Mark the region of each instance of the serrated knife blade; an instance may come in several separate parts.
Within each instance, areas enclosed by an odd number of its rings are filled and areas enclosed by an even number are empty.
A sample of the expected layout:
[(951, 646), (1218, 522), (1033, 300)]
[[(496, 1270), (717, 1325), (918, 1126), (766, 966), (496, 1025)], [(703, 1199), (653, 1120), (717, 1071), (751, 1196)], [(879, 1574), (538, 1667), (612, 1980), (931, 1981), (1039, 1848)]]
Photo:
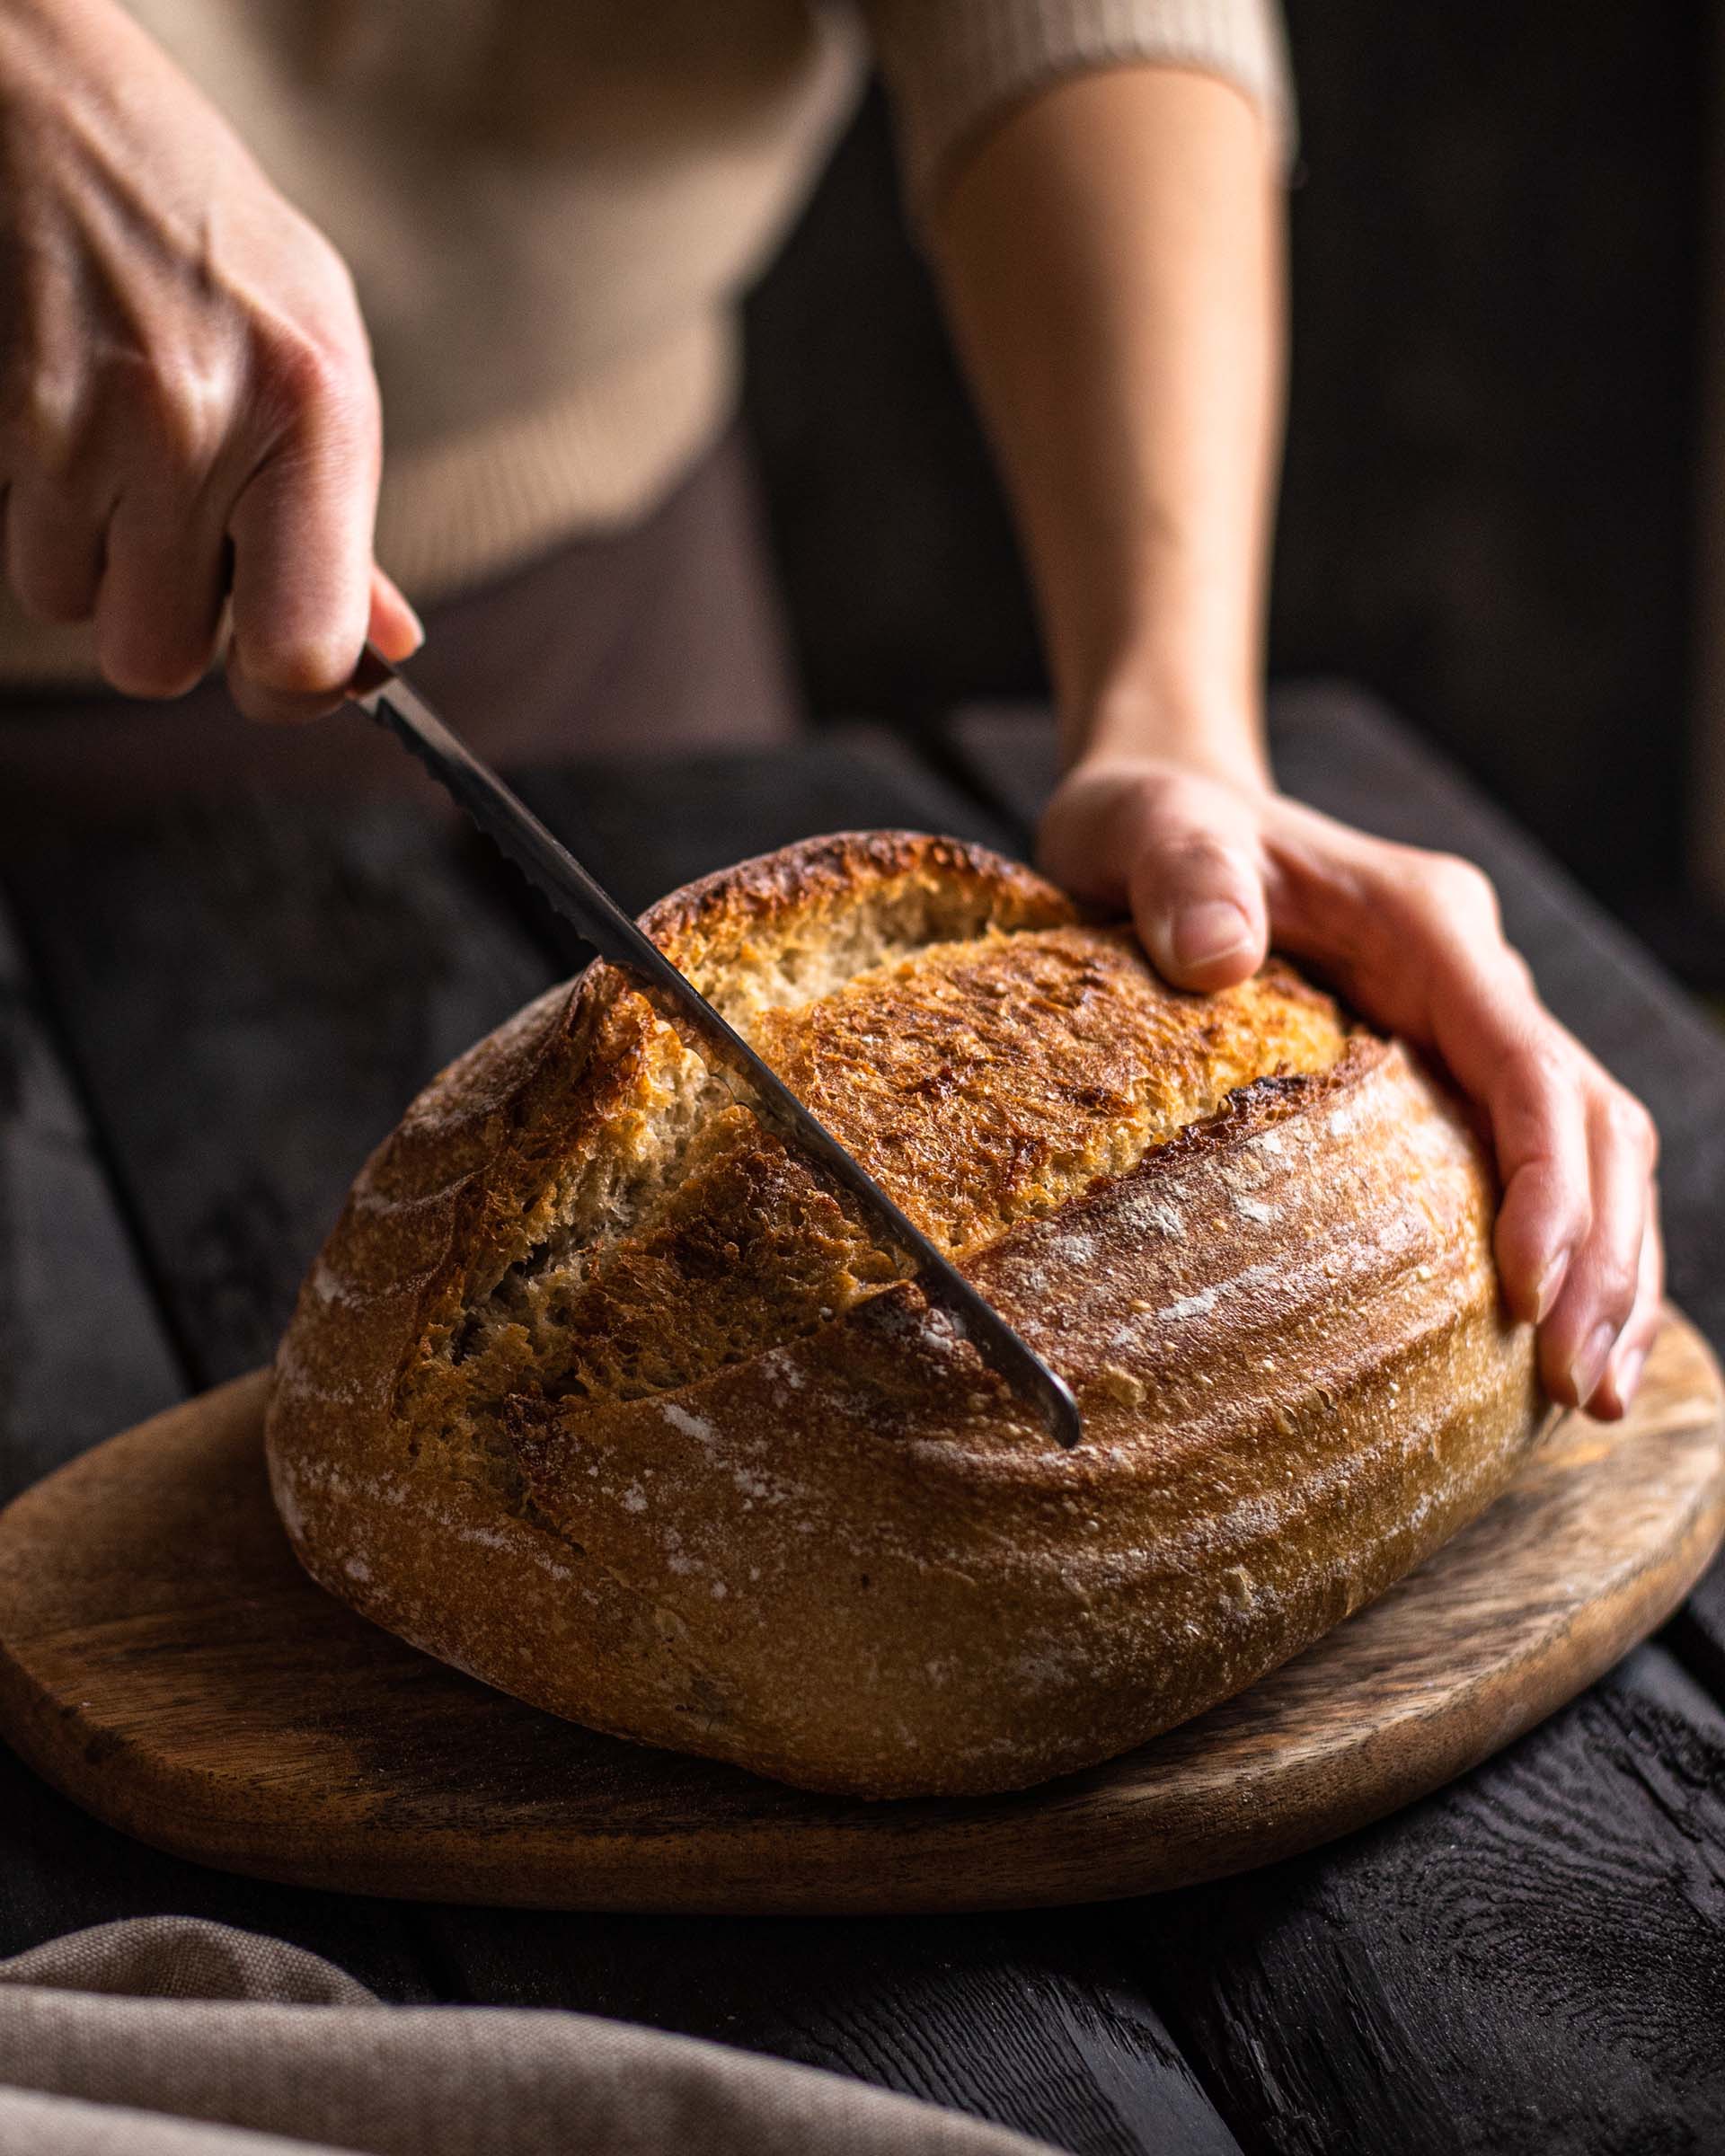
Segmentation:
[(618, 968), (769, 1128), (852, 1199), (880, 1239), (907, 1259), (919, 1284), (1063, 1447), (1075, 1446), (1083, 1436), (1082, 1415), (1071, 1389), (908, 1216), (501, 779), (469, 748), (396, 669), (368, 644), (349, 691), (350, 700), (387, 728), (412, 752), (498, 849), (608, 963)]

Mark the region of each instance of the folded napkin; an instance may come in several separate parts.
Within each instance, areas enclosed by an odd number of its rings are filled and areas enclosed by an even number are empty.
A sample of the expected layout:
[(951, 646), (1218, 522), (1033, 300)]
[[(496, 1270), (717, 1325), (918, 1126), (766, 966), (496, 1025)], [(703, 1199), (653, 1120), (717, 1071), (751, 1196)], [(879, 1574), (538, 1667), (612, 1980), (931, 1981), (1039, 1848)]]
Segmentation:
[(330, 1963), (285, 1942), (192, 1919), (155, 1916), (76, 1931), (0, 1964), (0, 2149), (8, 2156), (1031, 2156), (1049, 2152), (1013, 2134), (823, 2072), (586, 2015), (530, 2010), (388, 2006)]

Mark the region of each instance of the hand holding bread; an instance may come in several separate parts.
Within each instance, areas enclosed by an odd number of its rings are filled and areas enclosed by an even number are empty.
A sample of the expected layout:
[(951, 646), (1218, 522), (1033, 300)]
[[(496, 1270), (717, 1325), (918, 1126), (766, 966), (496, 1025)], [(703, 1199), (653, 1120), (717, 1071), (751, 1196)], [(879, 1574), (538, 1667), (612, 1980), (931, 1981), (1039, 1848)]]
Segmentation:
[(1365, 1018), (1435, 1054), (1473, 1105), (1489, 1132), (1503, 1192), (1493, 1244), (1506, 1298), (1517, 1315), (1538, 1324), (1540, 1374), (1552, 1399), (1614, 1419), (1632, 1399), (1658, 1322), (1664, 1273), (1656, 1188), (1657, 1132), (1648, 1114), (1543, 1007), (1521, 959), (1505, 941), (1492, 888), (1473, 864), (1367, 836), (1280, 795), (1251, 777), (1252, 759), (1234, 758), (1218, 777), (1163, 757), (1117, 755), (1082, 762), (1069, 773), (1044, 821), (1040, 856), (1052, 875), (1084, 897), (1129, 911), (1155, 964), (1167, 980), (1194, 989), (1222, 989), (1251, 976), (1270, 944), (1314, 964)]

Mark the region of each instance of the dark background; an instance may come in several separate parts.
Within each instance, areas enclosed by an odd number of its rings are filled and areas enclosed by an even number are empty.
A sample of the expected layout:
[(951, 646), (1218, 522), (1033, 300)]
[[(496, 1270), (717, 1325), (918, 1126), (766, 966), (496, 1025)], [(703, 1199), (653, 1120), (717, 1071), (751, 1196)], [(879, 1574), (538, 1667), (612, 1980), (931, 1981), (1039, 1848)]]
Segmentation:
[[(1488, 11), (1385, 5), (1376, 0), (1290, 0), (1303, 148), (1291, 199), (1296, 349), (1271, 640), (1275, 673), (1345, 675), (1378, 691), (1482, 779), (1603, 897), (1657, 931), (1677, 914), (1689, 690), (1707, 113), (1713, 59), (1710, 18), (1701, 6), (1506, 1)], [(880, 714), (911, 727), (960, 701), (1037, 694), (1043, 678), (1011, 533), (898, 205), (887, 115), (877, 93), (861, 113), (786, 252), (750, 305), (750, 412), (810, 697), (819, 715)]]

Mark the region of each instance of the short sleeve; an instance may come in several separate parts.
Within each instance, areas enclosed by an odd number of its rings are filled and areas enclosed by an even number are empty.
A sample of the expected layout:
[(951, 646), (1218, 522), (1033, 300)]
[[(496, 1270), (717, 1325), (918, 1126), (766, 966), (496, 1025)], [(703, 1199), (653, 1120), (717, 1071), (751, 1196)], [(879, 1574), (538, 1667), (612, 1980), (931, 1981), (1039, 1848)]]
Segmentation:
[(924, 211), (961, 152), (997, 117), (1054, 81), (1092, 70), (1137, 62), (1159, 62), (1211, 73), (1234, 84), (1261, 108), (1286, 169), (1293, 155), (1296, 124), (1284, 29), (1277, 0), (862, 0), (879, 63), (895, 105), (907, 195), (915, 214)]

